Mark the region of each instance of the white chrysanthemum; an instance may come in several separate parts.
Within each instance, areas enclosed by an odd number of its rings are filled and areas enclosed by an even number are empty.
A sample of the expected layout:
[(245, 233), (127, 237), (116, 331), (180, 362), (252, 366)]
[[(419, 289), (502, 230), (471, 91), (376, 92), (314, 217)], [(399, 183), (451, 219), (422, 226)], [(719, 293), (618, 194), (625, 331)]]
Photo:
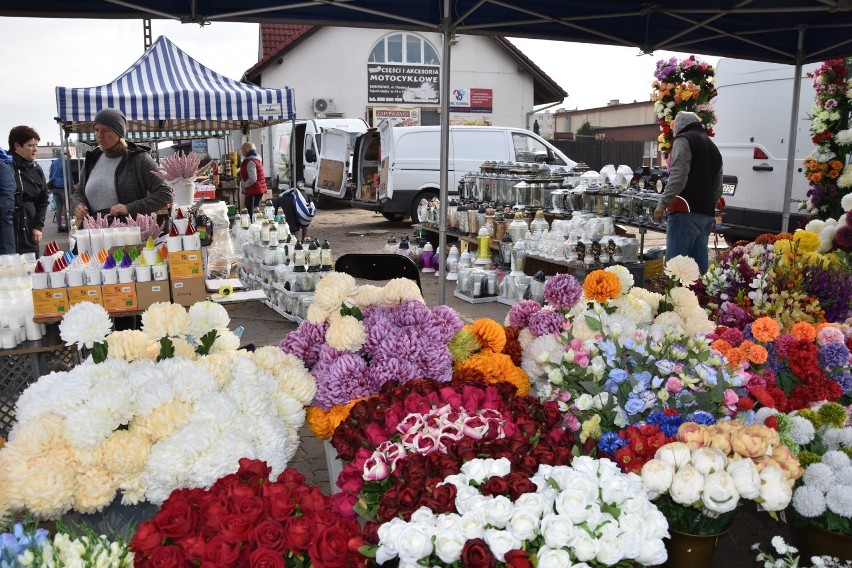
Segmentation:
[[(844, 188), (848, 188), (852, 187), (852, 167), (847, 165), (844, 169), (842, 174), (838, 177), (836, 182), (839, 187)], [(843, 209), (847, 212), (849, 210)]]
[(189, 308), (188, 313), (190, 320), (187, 333), (197, 340), (210, 331), (219, 328), (227, 328), (230, 322), (230, 318), (225, 308), (221, 305), (217, 303), (209, 301), (205, 301), (196, 303)]
[(363, 323), (350, 315), (333, 317), (326, 333), (326, 341), (330, 347), (340, 350), (357, 352), (365, 342), (366, 338), (366, 333)]
[(628, 295), (646, 303), (651, 307), (652, 315), (656, 315), (660, 302), (663, 298), (663, 295), (640, 287), (634, 287), (629, 291)]
[(790, 435), (797, 444), (804, 445), (813, 441), (815, 435), (815, 431), (812, 421), (797, 415), (790, 416), (792, 424)]
[(209, 421), (220, 424), (230, 424), (236, 421), (240, 414), (239, 408), (236, 402), (228, 396), (222, 393), (216, 392), (207, 394), (198, 400), (194, 407), (194, 412), (191, 420)]
[(697, 264), (695, 260), (689, 257), (682, 255), (678, 255), (668, 260), (665, 265), (665, 274), (670, 277), (678, 279), (683, 286), (689, 286), (697, 280), (700, 276), (700, 272)]
[(289, 426), (297, 428), (304, 424), (306, 416), (306, 412), (303, 404), (293, 397), (285, 393), (277, 393), (274, 398), (278, 415), (282, 421), (283, 421)]
[(271, 375), (264, 371), (258, 371), (256, 375), (241, 376), (235, 369), (234, 379), (225, 387), (224, 392), (238, 404), (240, 411), (248, 416), (270, 415), (276, 412), (274, 404), (271, 398), (276, 391), (277, 383)]
[(338, 272), (331, 272), (322, 278), (316, 286), (315, 297), (315, 304), (321, 309), (327, 313), (332, 313), (338, 311), (343, 303), (356, 289), (356, 282), (354, 278), (346, 273)]
[(149, 348), (152, 343), (151, 338), (139, 330), (124, 330), (111, 333), (107, 338), (108, 354), (108, 358), (113, 359), (122, 359), (126, 361), (131, 362), (141, 359), (150, 358)]
[(845, 212), (849, 212), (852, 208), (852, 193), (848, 193), (841, 198), (841, 206)]
[(226, 328), (217, 328), (217, 336), (209, 352), (226, 354), (236, 352), (240, 346), (240, 339), (234, 332)]
[(93, 348), (94, 344), (103, 342), (112, 329), (112, 322), (106, 310), (100, 305), (89, 302), (81, 302), (73, 306), (65, 315), (59, 325), (60, 335), (67, 345), (77, 345), (78, 349), (85, 347), (89, 349)]
[(700, 307), (694, 307), (694, 308), (682, 310), (677, 308), (676, 312), (684, 322), (684, 331), (687, 336), (699, 334), (706, 334), (710, 333), (715, 329), (715, 325), (707, 316), (705, 311)]
[(80, 448), (93, 448), (104, 442), (107, 438), (120, 424), (110, 413), (103, 411), (97, 411), (83, 407), (77, 407), (66, 415), (66, 426), (68, 442), (73, 446)]
[(188, 422), (192, 413), (192, 406), (187, 403), (174, 399), (155, 408), (148, 415), (138, 415), (130, 424), (130, 431), (147, 437), (154, 443), (168, 438), (176, 431)]
[(836, 450), (842, 448), (852, 447), (852, 427), (847, 427), (843, 428), (831, 428), (826, 430), (823, 434), (823, 442), (828, 450)]
[(622, 295), (627, 294), (634, 284), (634, 278), (631, 272), (625, 267), (621, 265), (614, 265), (603, 269), (606, 271), (614, 274), (618, 277), (621, 284)]
[[(170, 339), (172, 346), (174, 358), (179, 358), (193, 360), (197, 358), (196, 348), (183, 337), (172, 337)], [(154, 344), (159, 346), (159, 343)]]
[(289, 436), (286, 424), (274, 416), (259, 416), (254, 419), (251, 432), (253, 445), (258, 459), (264, 460), (272, 469), (271, 475), (276, 477), (285, 469), (287, 462), (285, 457), (289, 443)]
[(819, 462), (810, 465), (804, 472), (803, 479), (805, 485), (816, 488), (825, 493), (834, 483), (834, 474), (832, 470), (828, 465)]
[(217, 392), (218, 386), (215, 380), (212, 376), (196, 365), (183, 367), (188, 371), (179, 375), (175, 375), (173, 379), (173, 387), (176, 397), (183, 402), (194, 403), (206, 395)]
[(601, 314), (601, 321), (603, 328), (608, 335), (616, 337), (630, 337), (634, 336), (637, 328), (636, 322), (630, 317), (620, 311), (617, 311), (611, 314)]
[(838, 228), (836, 224), (827, 224), (819, 234), (820, 243), (817, 248), (817, 252), (821, 254), (827, 253), (831, 250), (834, 237)]
[(216, 480), (227, 474), (234, 472), (241, 457), (252, 459), (257, 458), (249, 435), (242, 433), (229, 431), (221, 434), (216, 443), (209, 446), (196, 460), (188, 476), (192, 481), (194, 487), (210, 488)]
[(793, 506), (797, 514), (807, 518), (814, 518), (823, 514), (826, 509), (826, 501), (824, 493), (815, 487), (810, 487), (806, 485), (797, 488), (794, 493), (792, 500)]
[(306, 316), (306, 320), (314, 324), (320, 324), (324, 322), (330, 314), (324, 310), (318, 305), (314, 303), (309, 305)]
[(384, 291), (382, 287), (367, 284), (358, 286), (354, 294), (350, 296), (350, 301), (362, 308), (383, 303), (384, 299)]
[(286, 356), (294, 361), (285, 365), (278, 369), (276, 377), (278, 381), (278, 388), (280, 392), (288, 394), (305, 406), (310, 404), (316, 393), (317, 387), (315, 379), (307, 370), (299, 359), (289, 354)]
[(813, 219), (807, 223), (805, 227), (805, 231), (813, 232), (818, 235), (826, 225), (825, 221), (818, 219)]
[(846, 468), (846, 469), (838, 471), (835, 473), (837, 485), (852, 486), (852, 468)]
[(387, 306), (395, 306), (405, 301), (412, 300), (423, 302), (422, 294), (416, 283), (412, 280), (405, 278), (396, 278), (389, 281), (384, 288), (384, 299), (383, 304)]
[(525, 329), (520, 330), (518, 338), (519, 344), (521, 345), (522, 349), (526, 350), (529, 346), (536, 338), (528, 328), (523, 328)]
[(275, 346), (265, 346), (257, 349), (249, 355), (259, 367), (266, 370), (275, 375), (281, 366), (285, 365), (286, 357), (292, 357), (292, 355), (286, 354), (279, 348)]
[(846, 485), (833, 485), (826, 494), (826, 502), (829, 510), (842, 517), (848, 519), (852, 519), (852, 486)]
[(845, 469), (852, 467), (852, 461), (844, 452), (837, 450), (828, 451), (821, 457), (821, 462), (831, 468), (831, 469), (835, 474)]
[(684, 327), (684, 323), (680, 316), (675, 312), (669, 311), (658, 315), (654, 320), (654, 325), (660, 326), (663, 331), (670, 328), (678, 329)]
[(533, 380), (540, 377), (546, 373), (547, 369), (560, 365), (564, 351), (563, 346), (557, 337), (551, 334), (536, 338), (524, 351), (522, 361), (522, 368), (529, 376)]
[(696, 307), (700, 307), (698, 299), (692, 291), (684, 287), (679, 286), (672, 289), (670, 295), (674, 307), (687, 309)]
[(10, 444), (14, 443), (18, 452), (26, 458), (48, 453), (54, 449), (67, 446), (65, 421), (60, 415), (52, 413), (46, 413), (38, 416), (37, 420), (32, 420), (25, 423), (18, 422), (13, 429), (9, 436)]
[(195, 362), (206, 370), (214, 379), (220, 388), (230, 380), (233, 356), (233, 353), (213, 353), (203, 357), (198, 358)]
[(16, 427), (27, 422), (44, 413), (53, 412), (64, 415), (67, 410), (81, 403), (88, 394), (91, 382), (87, 375), (78, 371), (74, 373), (64, 372), (53, 373), (43, 376), (27, 387), (19, 397), (15, 406)]
[(609, 305), (616, 307), (618, 313), (628, 318), (637, 325), (645, 325), (650, 323), (653, 319), (652, 308), (648, 303), (634, 295), (629, 294), (617, 299), (610, 301)]
[(173, 304), (165, 302), (158, 302), (149, 307), (142, 315), (142, 331), (151, 337), (157, 340), (166, 336), (181, 336), (185, 335), (190, 323), (190, 319), (189, 315), (184, 307), (178, 304)]

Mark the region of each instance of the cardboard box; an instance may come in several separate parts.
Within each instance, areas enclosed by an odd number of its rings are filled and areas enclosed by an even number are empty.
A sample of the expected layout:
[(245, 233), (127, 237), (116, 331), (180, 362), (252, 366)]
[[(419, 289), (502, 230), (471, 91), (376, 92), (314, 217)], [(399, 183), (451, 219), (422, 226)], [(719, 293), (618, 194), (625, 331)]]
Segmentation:
[(82, 302), (89, 302), (100, 305), (103, 305), (103, 296), (101, 286), (98, 285), (94, 286), (87, 286), (71, 287), (67, 288), (68, 299), (69, 307)]
[(204, 275), (203, 270), (202, 255), (200, 250), (191, 251), (173, 252), (168, 255), (170, 279), (177, 280), (187, 278), (203, 278)]
[(137, 300), (135, 283), (122, 283), (124, 284), (103, 285), (102, 288), (104, 308), (110, 313), (116, 313), (133, 311), (137, 311)]
[(43, 316), (62, 316), (67, 313), (69, 306), (66, 288), (48, 288), (46, 289), (36, 289), (32, 290), (32, 294), (35, 314), (36, 317)]
[(195, 303), (203, 301), (207, 299), (207, 293), (204, 278), (185, 278), (171, 281), (171, 294), (172, 302), (188, 307)]
[(151, 281), (147, 282), (136, 282), (137, 308), (140, 310), (145, 310), (153, 304), (159, 302), (171, 302), (171, 291), (168, 281)]
[(361, 190), (360, 199), (367, 201), (374, 201), (376, 198), (376, 188), (370, 185), (365, 184), (361, 186)]

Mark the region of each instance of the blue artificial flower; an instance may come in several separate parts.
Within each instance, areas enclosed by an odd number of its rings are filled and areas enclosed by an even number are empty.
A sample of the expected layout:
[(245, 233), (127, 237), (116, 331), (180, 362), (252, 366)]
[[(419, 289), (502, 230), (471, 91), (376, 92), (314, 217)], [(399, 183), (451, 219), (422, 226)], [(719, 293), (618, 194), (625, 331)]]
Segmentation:
[(655, 375), (652, 380), (651, 383), (651, 387), (655, 389), (659, 389), (662, 385), (664, 380), (663, 378)]
[(616, 432), (605, 432), (598, 441), (598, 450), (599, 452), (612, 455), (619, 449), (626, 445), (626, 441), (620, 438)]
[(661, 411), (655, 411), (646, 418), (646, 423), (658, 425), (660, 429), (666, 437), (671, 437), (677, 434), (679, 426), (683, 423), (683, 418), (679, 415), (671, 415)]
[(849, 370), (845, 370), (829, 378), (837, 382), (841, 389), (844, 394), (849, 394), (852, 389), (852, 374)]
[(624, 410), (626, 411), (628, 415), (635, 415), (645, 409), (645, 402), (638, 398), (634, 398), (634, 393), (631, 393), (629, 399), (624, 406)]
[(676, 343), (671, 346), (671, 353), (673, 358), (677, 360), (682, 360), (688, 358), (689, 352), (687, 348), (680, 344)]
[(818, 355), (820, 367), (824, 369), (832, 369), (836, 367), (846, 366), (849, 356), (849, 350), (844, 344), (837, 342), (830, 342), (820, 348)]
[(641, 390), (648, 390), (651, 386), (651, 381), (652, 377), (649, 371), (643, 371), (642, 373), (636, 374), (635, 373), (633, 377), (637, 384), (642, 386)]
[(597, 346), (600, 351), (605, 358), (610, 359), (614, 358), (617, 349), (616, 345), (614, 341), (610, 339), (607, 339), (597, 344)]
[(662, 359), (655, 362), (655, 365), (661, 375), (666, 376), (671, 375), (674, 371), (675, 367), (675, 363), (667, 359)]
[(687, 415), (685, 421), (692, 422), (703, 425), (712, 425), (716, 424), (716, 420), (714, 416), (708, 412), (703, 410), (697, 410)]
[(718, 382), (716, 368), (705, 363), (700, 363), (694, 366), (694, 370), (704, 383), (711, 386), (715, 386)]
[(614, 383), (619, 384), (623, 383), (628, 377), (628, 372), (623, 369), (611, 369), (608, 375), (609, 377)]

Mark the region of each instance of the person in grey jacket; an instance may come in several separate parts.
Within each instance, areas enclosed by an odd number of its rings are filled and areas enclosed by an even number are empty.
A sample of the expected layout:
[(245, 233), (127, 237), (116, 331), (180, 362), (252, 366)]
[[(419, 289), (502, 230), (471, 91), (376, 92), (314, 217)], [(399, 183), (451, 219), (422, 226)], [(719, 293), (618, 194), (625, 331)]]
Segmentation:
[(124, 114), (116, 109), (107, 108), (100, 111), (94, 118), (95, 130), (98, 147), (87, 154), (77, 190), (74, 196), (73, 212), (78, 224), (87, 215), (99, 213), (121, 218), (138, 214), (152, 214), (169, 205), (173, 198), (172, 190), (164, 181), (153, 174), (158, 166), (144, 148), (125, 140), (127, 124)]
[(675, 136), (672, 148), (672, 161), (667, 184), (654, 214), (654, 219), (661, 220), (668, 210), (666, 249), (666, 261), (678, 255), (689, 256), (697, 262), (700, 272), (705, 273), (709, 267), (708, 246), (709, 235), (712, 230), (716, 206), (722, 194), (722, 158), (718, 149), (706, 133), (696, 113), (681, 111), (675, 118), (673, 131)]

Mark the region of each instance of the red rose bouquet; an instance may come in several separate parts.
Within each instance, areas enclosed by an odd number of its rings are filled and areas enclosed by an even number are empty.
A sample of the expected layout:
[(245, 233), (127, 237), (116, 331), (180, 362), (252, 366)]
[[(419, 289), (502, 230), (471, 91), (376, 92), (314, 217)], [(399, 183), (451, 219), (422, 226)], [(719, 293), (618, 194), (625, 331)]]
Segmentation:
[(248, 566), (262, 568), (316, 567), (329, 568), (364, 566), (364, 560), (357, 551), (350, 548), (350, 538), (357, 544), (360, 527), (354, 519), (342, 517), (333, 512), (331, 500), (316, 487), (305, 485), (305, 478), (295, 469), (287, 469), (274, 481), (268, 481), (271, 469), (263, 461), (242, 458), (238, 472), (221, 478), (209, 489), (180, 489), (173, 492), (153, 519), (143, 522), (131, 542), (136, 566), (178, 566), (205, 565), (221, 567)]
[[(516, 471), (534, 473), (540, 464), (565, 465), (571, 462), (574, 434), (562, 427), (562, 416), (555, 402), (544, 403), (533, 397), (517, 397), (513, 386), (506, 383), (458, 382), (440, 384), (430, 381), (415, 381), (400, 385), (386, 385), (380, 394), (353, 406), (347, 419), (337, 428), (331, 442), (345, 464), (337, 483), (359, 514), (369, 521), (365, 527), (365, 540), (377, 544), (375, 531), (380, 524), (396, 517), (408, 520), (420, 506), (430, 506), (433, 510), (454, 511), (455, 495), (450, 487), (436, 487), (446, 476), (458, 473), (465, 462), (477, 458), (508, 458)], [(514, 481), (507, 479), (509, 491), (522, 489), (523, 481), (513, 488)]]

